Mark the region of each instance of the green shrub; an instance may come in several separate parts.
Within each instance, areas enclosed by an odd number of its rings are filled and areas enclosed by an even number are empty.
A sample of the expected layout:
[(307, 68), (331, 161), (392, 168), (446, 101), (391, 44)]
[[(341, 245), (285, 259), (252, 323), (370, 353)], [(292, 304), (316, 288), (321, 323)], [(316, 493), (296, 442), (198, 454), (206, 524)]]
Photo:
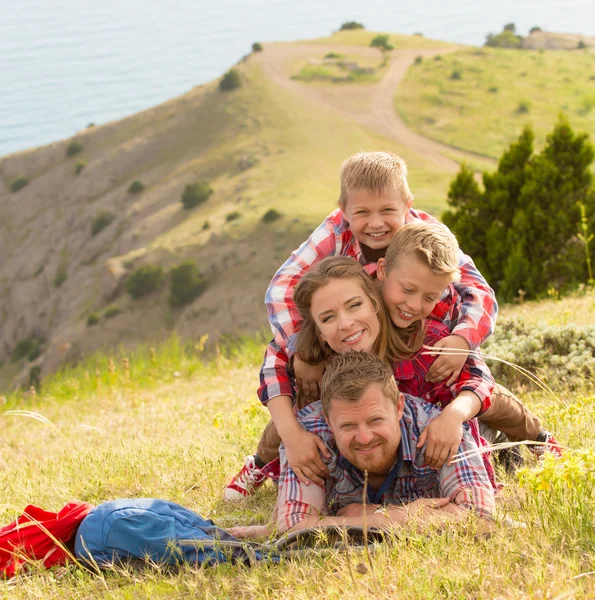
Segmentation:
[(155, 265), (143, 265), (135, 270), (129, 277), (126, 283), (126, 290), (134, 300), (147, 295), (159, 289), (163, 284), (165, 276), (162, 267)]
[(75, 155), (80, 153), (84, 148), (84, 146), (81, 141), (76, 140), (72, 140), (67, 147), (66, 151), (66, 155), (67, 157), (71, 157)]
[(17, 362), (25, 358), (30, 362), (39, 357), (42, 351), (45, 340), (43, 337), (36, 336), (34, 335), (17, 343), (11, 354), (11, 358), (12, 362)]
[(132, 182), (128, 188), (128, 192), (131, 194), (135, 194), (139, 193), (143, 191), (145, 186), (143, 185), (141, 181), (137, 180), (136, 180)]
[(279, 219), (282, 215), (280, 212), (273, 208), (272, 208), (265, 212), (261, 220), (265, 223), (272, 222)]
[(18, 192), (20, 190), (26, 186), (30, 182), (30, 178), (23, 176), (16, 178), (11, 184), (10, 187), (10, 191), (14, 193)]
[(41, 368), (39, 365), (35, 365), (30, 369), (29, 374), (29, 386), (34, 388), (39, 391), (41, 384)]
[(82, 172), (82, 170), (86, 167), (87, 163), (86, 161), (80, 161), (76, 163), (75, 168), (75, 174), (78, 175)]
[(384, 53), (393, 50), (394, 46), (389, 42), (389, 36), (386, 34), (379, 34), (373, 38), (370, 44), (371, 47), (375, 47), (380, 49)]
[(529, 31), (530, 35), (531, 34), (535, 32), (540, 32), (543, 30), (538, 26), (533, 26)]
[(210, 197), (213, 192), (213, 190), (207, 182), (198, 182), (186, 185), (181, 200), (185, 209), (191, 209), (205, 202)]
[(241, 80), (240, 75), (238, 71), (234, 69), (230, 69), (230, 70), (226, 72), (220, 81), (219, 86), (220, 91), (229, 91), (241, 87)]
[(524, 114), (529, 112), (530, 108), (530, 103), (524, 100), (519, 102), (516, 112), (519, 114)]
[(423, 57), (420, 55), (419, 55), (415, 57), (415, 64), (421, 64), (423, 61)]
[(460, 70), (453, 70), (449, 77), (450, 80), (460, 80), (462, 79), (462, 75)]
[(115, 305), (109, 305), (105, 310), (103, 315), (105, 319), (109, 319), (114, 317), (121, 313), (122, 312), (119, 306)]
[(208, 220), (205, 220), (202, 227), (202, 230), (208, 230), (210, 228), (210, 224)]
[(256, 42), (252, 44), (252, 51), (255, 52), (259, 52), (263, 51), (263, 47), (261, 43), (260, 42)]
[(192, 261), (185, 261), (170, 271), (170, 292), (169, 302), (171, 306), (182, 306), (191, 302), (205, 291), (209, 285), (206, 277), (202, 275), (196, 263)]
[(490, 86), (492, 87), (488, 88), (488, 93), (497, 93), (499, 92), (499, 88), (496, 86)]
[(344, 22), (341, 26), (339, 30), (341, 31), (348, 30), (365, 29), (364, 25), (358, 22), (354, 21), (347, 21), (349, 22)]
[(229, 222), (239, 219), (241, 217), (241, 213), (238, 211), (232, 211), (226, 215), (226, 221)]
[(94, 122), (90, 122), (87, 126), (87, 128), (91, 128), (95, 127), (95, 123)]
[(55, 287), (60, 287), (66, 280), (68, 275), (68, 271), (66, 262), (61, 262), (58, 266), (56, 270), (54, 281)]
[[(484, 352), (518, 365), (534, 373), (545, 375), (550, 386), (565, 386), (580, 382), (585, 378), (592, 380), (595, 375), (595, 327), (574, 325), (558, 326), (527, 324), (521, 319), (501, 319), (490, 339), (481, 347)], [(527, 383), (527, 378), (502, 362), (487, 360), (488, 364), (494, 378), (505, 385)]]
[(91, 230), (92, 236), (94, 236), (111, 224), (115, 219), (115, 215), (106, 211), (99, 211), (93, 218), (91, 224)]
[(97, 313), (93, 312), (93, 313), (89, 314), (87, 318), (87, 326), (93, 326), (99, 323), (100, 319), (99, 315)]
[(442, 56), (438, 54), (439, 55), (435, 55), (433, 60), (437, 61), (441, 61), (442, 60)]
[(582, 40), (578, 40), (580, 41), (577, 44), (577, 49), (585, 49), (587, 48), (587, 44)]
[(345, 56), (341, 54), (336, 52), (330, 51), (332, 52), (328, 52), (324, 57), (326, 59), (340, 59), (344, 57)]

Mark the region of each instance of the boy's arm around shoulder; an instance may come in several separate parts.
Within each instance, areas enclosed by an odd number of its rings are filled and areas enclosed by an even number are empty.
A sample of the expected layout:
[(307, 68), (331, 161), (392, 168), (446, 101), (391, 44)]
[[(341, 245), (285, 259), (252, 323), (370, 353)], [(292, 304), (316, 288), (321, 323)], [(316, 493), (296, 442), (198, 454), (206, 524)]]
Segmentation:
[(295, 250), (275, 274), (270, 283), (265, 295), (265, 302), (267, 309), (269, 321), (277, 344), (291, 356), (294, 350), (296, 329), (302, 320), (293, 300), (293, 293), (297, 284), (306, 271), (315, 264), (327, 256), (340, 255), (343, 251), (343, 235), (346, 225), (338, 208), (327, 217), (324, 221), (299, 248)]

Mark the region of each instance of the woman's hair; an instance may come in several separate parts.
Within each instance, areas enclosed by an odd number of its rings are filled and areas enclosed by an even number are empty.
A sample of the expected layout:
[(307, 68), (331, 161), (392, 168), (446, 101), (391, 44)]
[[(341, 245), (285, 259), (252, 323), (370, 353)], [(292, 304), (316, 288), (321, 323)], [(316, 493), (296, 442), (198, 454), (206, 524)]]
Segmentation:
[(310, 364), (317, 364), (335, 354), (331, 348), (321, 340), (318, 329), (310, 311), (312, 299), (315, 292), (325, 286), (333, 279), (355, 279), (373, 304), (379, 320), (379, 333), (371, 352), (382, 360), (389, 363), (411, 357), (423, 344), (423, 326), (420, 320), (404, 330), (393, 327), (385, 309), (380, 291), (377, 285), (367, 274), (362, 266), (353, 259), (345, 256), (326, 257), (309, 270), (301, 279), (295, 289), (293, 299), (303, 319), (297, 342), (297, 353), (301, 360)]

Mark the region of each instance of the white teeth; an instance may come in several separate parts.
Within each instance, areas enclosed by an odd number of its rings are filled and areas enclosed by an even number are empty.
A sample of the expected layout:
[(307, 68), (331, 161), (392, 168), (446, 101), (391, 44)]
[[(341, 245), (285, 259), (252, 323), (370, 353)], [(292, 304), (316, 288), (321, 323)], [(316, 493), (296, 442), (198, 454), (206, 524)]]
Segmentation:
[(402, 314), (406, 317), (409, 318), (413, 316), (413, 313), (408, 313), (400, 309), (399, 309)]
[(363, 330), (360, 331), (344, 339), (345, 342), (349, 342), (354, 341), (359, 338), (363, 334)]
[(373, 237), (380, 237), (384, 236), (387, 232), (382, 232), (378, 233), (371, 233), (367, 234)]

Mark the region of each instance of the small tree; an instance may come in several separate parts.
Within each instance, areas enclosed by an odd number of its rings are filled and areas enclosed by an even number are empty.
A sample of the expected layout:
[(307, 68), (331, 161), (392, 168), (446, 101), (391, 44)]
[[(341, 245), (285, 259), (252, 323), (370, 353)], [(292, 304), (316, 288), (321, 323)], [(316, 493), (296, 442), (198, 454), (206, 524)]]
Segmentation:
[(585, 49), (587, 48), (587, 44), (582, 40), (578, 40), (580, 41), (577, 44), (577, 49)]
[(21, 176), (14, 180), (10, 185), (10, 189), (12, 193), (16, 193), (17, 192), (26, 186), (27, 186), (30, 181), (30, 178), (23, 176)]
[(252, 51), (255, 52), (259, 52), (263, 51), (263, 47), (261, 43), (260, 42), (256, 42), (252, 44)]
[(115, 215), (106, 211), (99, 211), (93, 218), (91, 224), (91, 232), (92, 236), (94, 236), (111, 224), (115, 219)]
[(72, 140), (67, 147), (66, 151), (66, 155), (67, 157), (71, 157), (75, 155), (80, 153), (84, 148), (84, 146), (81, 141), (76, 140)]
[(280, 212), (273, 208), (271, 208), (265, 212), (261, 220), (265, 223), (272, 222), (279, 219), (282, 215)]
[(82, 172), (85, 167), (86, 167), (87, 163), (86, 161), (80, 161), (76, 163), (75, 168), (75, 174), (78, 175)]
[(207, 182), (197, 182), (195, 183), (186, 185), (181, 200), (185, 209), (191, 209), (205, 202), (212, 195), (213, 190)]
[(222, 78), (219, 83), (219, 89), (222, 91), (230, 91), (237, 88), (241, 87), (241, 80), (240, 75), (238, 71), (234, 69), (230, 69), (230, 70), (226, 72)]
[(531, 34), (536, 32), (540, 32), (543, 30), (538, 26), (532, 26), (529, 32)]
[(239, 219), (241, 216), (241, 212), (237, 211), (234, 210), (226, 215), (226, 221), (229, 222)]
[(383, 60), (386, 63), (388, 53), (394, 49), (394, 47), (389, 41), (389, 36), (386, 34), (379, 34), (373, 38), (370, 44), (371, 47), (379, 48), (382, 54)]
[(516, 28), (515, 24), (511, 22), (505, 25), (504, 24), (503, 31), (508, 31), (514, 33), (515, 33), (516, 29)]
[(147, 295), (159, 289), (163, 284), (165, 276), (162, 267), (155, 265), (143, 265), (137, 269), (131, 274), (126, 283), (126, 289), (133, 299), (137, 299)]
[(136, 180), (132, 182), (128, 188), (128, 192), (131, 194), (137, 194), (143, 191), (145, 186), (143, 185), (141, 181), (137, 180)]
[(365, 29), (364, 25), (358, 22), (354, 21), (349, 21), (343, 23), (340, 28), (340, 31), (347, 30)]
[(171, 293), (169, 299), (170, 306), (182, 306), (191, 302), (205, 291), (208, 286), (208, 281), (206, 277), (202, 275), (196, 263), (192, 261), (186, 261), (171, 270), (170, 275), (170, 289)]

